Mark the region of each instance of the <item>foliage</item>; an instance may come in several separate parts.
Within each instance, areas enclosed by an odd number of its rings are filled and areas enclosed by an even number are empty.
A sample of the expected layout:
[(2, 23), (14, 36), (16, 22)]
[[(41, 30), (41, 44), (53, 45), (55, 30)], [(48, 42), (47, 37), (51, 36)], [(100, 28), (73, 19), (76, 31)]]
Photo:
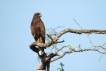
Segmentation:
[(63, 69), (63, 65), (64, 66), (62, 62), (60, 62), (60, 64), (61, 68), (56, 69), (60, 71), (66, 71)]

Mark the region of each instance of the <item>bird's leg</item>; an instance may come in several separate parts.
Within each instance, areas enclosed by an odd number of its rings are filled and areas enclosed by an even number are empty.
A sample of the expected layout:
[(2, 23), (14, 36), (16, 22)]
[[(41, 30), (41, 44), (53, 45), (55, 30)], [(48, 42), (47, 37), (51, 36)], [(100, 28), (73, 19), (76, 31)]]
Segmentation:
[(42, 38), (40, 36), (36, 42), (37, 43), (43, 43)]
[(42, 37), (40, 37), (39, 40), (40, 43), (43, 43)]
[(39, 43), (40, 41), (40, 39), (39, 39), (34, 43)]

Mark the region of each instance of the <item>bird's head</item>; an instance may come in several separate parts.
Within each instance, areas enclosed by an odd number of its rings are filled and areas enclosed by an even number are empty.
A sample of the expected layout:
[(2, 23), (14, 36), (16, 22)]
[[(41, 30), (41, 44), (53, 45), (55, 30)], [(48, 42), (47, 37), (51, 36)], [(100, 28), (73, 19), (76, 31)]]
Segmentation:
[(38, 17), (42, 17), (42, 14), (40, 13), (35, 13), (34, 16)]

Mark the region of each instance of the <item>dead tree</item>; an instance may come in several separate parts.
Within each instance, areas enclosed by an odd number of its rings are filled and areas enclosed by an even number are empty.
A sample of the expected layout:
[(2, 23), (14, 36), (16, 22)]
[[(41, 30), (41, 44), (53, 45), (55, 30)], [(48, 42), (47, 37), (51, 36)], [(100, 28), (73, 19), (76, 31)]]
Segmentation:
[[(106, 47), (104, 47), (106, 43), (102, 44), (104, 45), (98, 46), (93, 44), (91, 38), (90, 40), (89, 34), (106, 34), (106, 30), (96, 30), (94, 29), (90, 30), (86, 30), (81, 27), (76, 21), (74, 18), (75, 23), (82, 29), (80, 30), (79, 30), (68, 28), (58, 33), (54, 34), (54, 38), (49, 34), (46, 35), (48, 36), (50, 40), (46, 43), (45, 44), (43, 43), (36, 43), (34, 42), (28, 46), (32, 49), (30, 50), (32, 50), (37, 53), (41, 60), (41, 63), (37, 70), (38, 71), (43, 70), (41, 71), (45, 71), (46, 70), (46, 66), (48, 66), (47, 71), (49, 71), (49, 67), (50, 63), (51, 62), (55, 61), (63, 57), (67, 54), (74, 53), (72, 52), (77, 52), (92, 51), (96, 51), (102, 54), (105, 54), (106, 56)], [(56, 52), (55, 53), (51, 53), (51, 54), (47, 56), (47, 55), (43, 49), (42, 51), (41, 49), (47, 48), (48, 48), (53, 45), (56, 44), (61, 43), (66, 41), (62, 40), (64, 41), (58, 41), (58, 39), (63, 35), (67, 33), (73, 33), (81, 35), (82, 34), (86, 34), (87, 38), (89, 39), (90, 43), (93, 47), (94, 48), (82, 48), (79, 44), (76, 50), (72, 45), (70, 45), (62, 46), (60, 49), (56, 48)], [(69, 47), (69, 50), (64, 52), (60, 55), (57, 53), (60, 51), (64, 48), (66, 47)], [(37, 46), (41, 48), (40, 50), (41, 50), (42, 54), (41, 52), (39, 55), (39, 49), (38, 50)], [(53, 59), (50, 58), (53, 58), (54, 56), (58, 56)], [(101, 48), (103, 51), (98, 50)], [(40, 55), (41, 54), (41, 57)]]
[[(51, 55), (46, 56), (46, 58), (42, 59), (41, 63), (38, 69), (40, 70), (42, 70), (40, 69), (45, 70), (46, 66), (45, 64), (49, 63), (51, 61), (52, 62), (61, 58), (66, 54), (73, 53), (73, 52), (77, 52), (92, 51), (96, 51), (102, 54), (106, 54), (106, 47), (104, 47), (105, 43), (106, 44), (105, 42), (103, 46), (93, 46), (95, 47), (93, 48), (88, 48), (82, 49), (80, 45), (79, 44), (77, 48), (79, 49), (74, 49), (76, 48), (71, 45), (69, 45), (61, 47), (61, 49), (59, 49), (54, 53), (49, 54)], [(59, 36), (60, 38), (63, 34), (68, 33), (70, 33), (83, 34), (83, 33), (88, 34), (106, 34), (106, 30), (83, 30), (85, 29), (81, 30), (77, 30), (68, 28), (64, 30), (57, 34), (56, 35), (53, 39), (49, 34), (48, 36), (51, 40), (44, 44), (45, 43), (32, 43), (30, 46), (31, 49), (37, 53), (39, 52), (37, 50), (39, 49), (36, 49), (36, 46), (43, 48), (48, 48), (52, 45), (56, 43), (59, 43), (57, 40), (59, 39)], [(63, 53), (62, 55), (58, 56), (55, 58), (51, 60), (52, 57), (56, 56), (58, 52), (62, 50), (64, 47), (69, 47), (69, 50), (64, 52)], [(100, 48), (104, 50), (104, 52), (102, 52), (97, 48)], [(62, 42), (63, 42), (65, 41), (60, 41), (60, 44)]]

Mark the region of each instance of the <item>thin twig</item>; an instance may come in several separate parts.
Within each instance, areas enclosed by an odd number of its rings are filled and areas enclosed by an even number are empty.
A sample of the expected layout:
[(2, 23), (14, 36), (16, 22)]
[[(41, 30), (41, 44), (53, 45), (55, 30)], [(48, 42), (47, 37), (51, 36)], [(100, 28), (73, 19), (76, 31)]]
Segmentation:
[(103, 54), (102, 53), (98, 61), (100, 61), (101, 58)]

